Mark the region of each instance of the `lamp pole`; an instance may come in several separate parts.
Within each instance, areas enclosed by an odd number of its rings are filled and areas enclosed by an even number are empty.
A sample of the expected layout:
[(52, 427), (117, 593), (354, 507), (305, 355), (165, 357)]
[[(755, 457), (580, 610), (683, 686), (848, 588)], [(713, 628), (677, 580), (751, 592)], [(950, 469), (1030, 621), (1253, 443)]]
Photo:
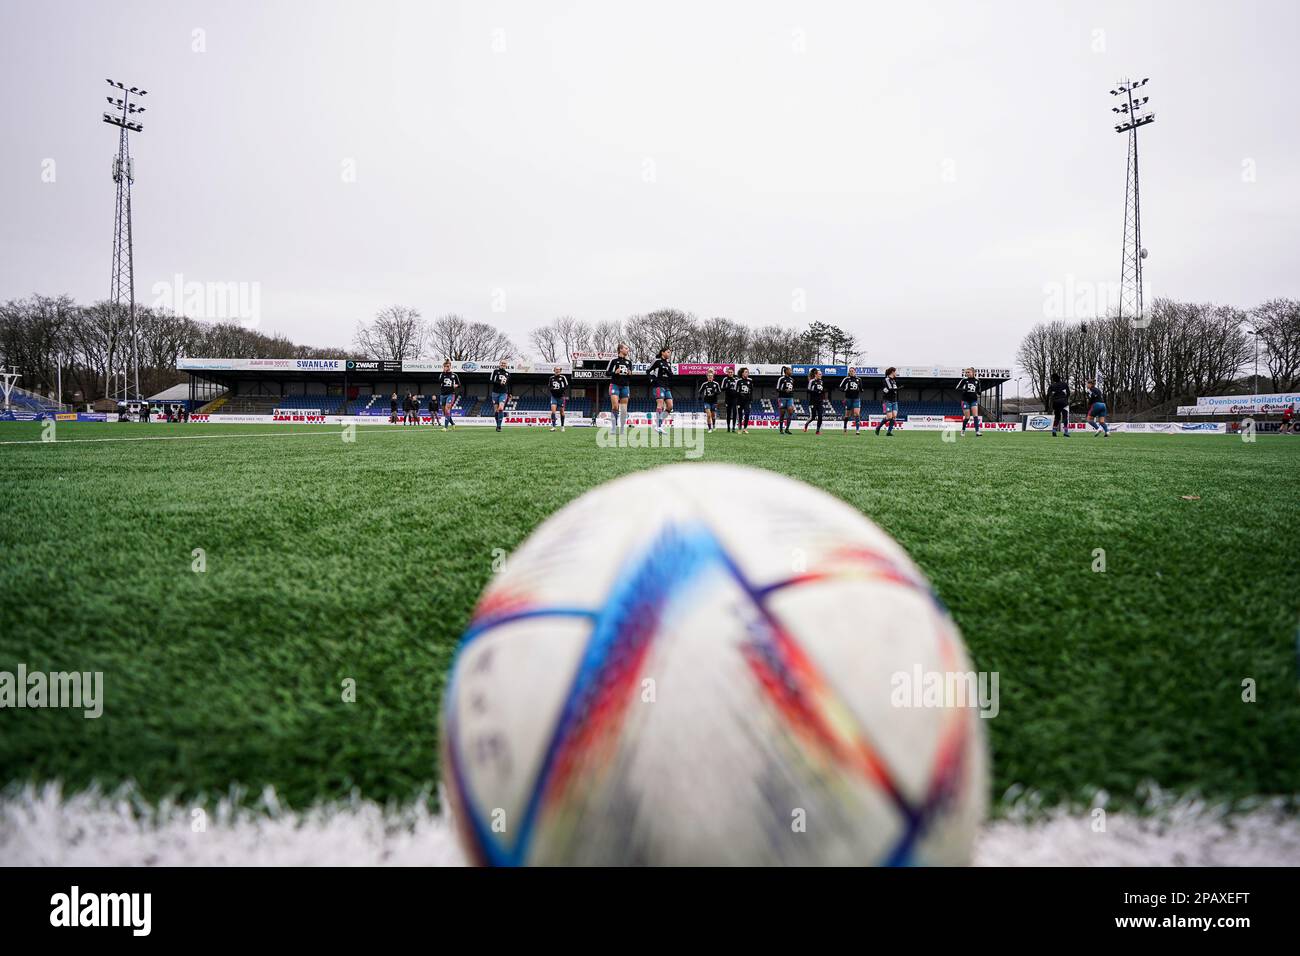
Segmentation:
[(1122, 134), (1127, 133), (1129, 138), (1127, 168), (1119, 314), (1121, 319), (1127, 314), (1136, 328), (1146, 328), (1142, 288), (1142, 261), (1147, 253), (1141, 244), (1140, 199), (1138, 165), (1138, 128), (1155, 121), (1155, 112), (1142, 112), (1150, 98), (1146, 96), (1134, 97), (1134, 92), (1149, 83), (1149, 77), (1138, 80), (1122, 79), (1110, 93), (1122, 99), (1120, 105), (1112, 108), (1119, 120), (1114, 127), (1115, 132)]
[[(129, 368), (134, 378), (134, 398), (141, 398), (139, 379), (138, 331), (135, 312), (131, 202), (131, 186), (133, 182), (133, 162), (130, 156), (128, 133), (143, 131), (142, 123), (132, 118), (146, 110), (131, 101), (133, 94), (137, 99), (147, 94), (146, 90), (126, 86), (118, 81), (107, 79), (108, 84), (121, 91), (121, 97), (107, 96), (107, 100), (115, 110), (102, 113), (103, 121), (119, 128), (118, 152), (114, 159), (112, 176), (116, 186), (116, 206), (114, 231), (113, 262), (110, 297), (114, 305), (114, 320), (120, 317), (124, 299), (129, 312), (130, 340)], [(123, 398), (131, 398), (130, 385), (124, 381)]]

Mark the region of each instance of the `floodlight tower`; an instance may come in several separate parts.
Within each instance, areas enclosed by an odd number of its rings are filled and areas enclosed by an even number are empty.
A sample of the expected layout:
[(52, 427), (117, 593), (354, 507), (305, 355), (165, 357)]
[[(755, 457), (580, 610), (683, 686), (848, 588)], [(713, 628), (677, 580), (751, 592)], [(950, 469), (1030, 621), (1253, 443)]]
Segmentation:
[(1155, 113), (1144, 110), (1150, 98), (1133, 94), (1149, 82), (1149, 77), (1138, 80), (1122, 79), (1110, 93), (1124, 100), (1111, 111), (1119, 115), (1119, 122), (1113, 127), (1117, 133), (1127, 133), (1129, 137), (1126, 182), (1124, 224), (1119, 311), (1122, 319), (1126, 314), (1137, 327), (1146, 327), (1142, 287), (1142, 261), (1147, 254), (1141, 243), (1139, 176), (1138, 157), (1138, 128), (1155, 121)]
[(133, 162), (130, 156), (128, 134), (142, 131), (142, 124), (130, 117), (145, 112), (144, 108), (131, 103), (132, 96), (143, 97), (148, 91), (109, 79), (108, 84), (121, 91), (120, 97), (108, 96), (107, 100), (115, 108), (115, 112), (103, 112), (103, 121), (119, 128), (119, 146), (112, 168), (112, 177), (116, 185), (116, 205), (110, 299), (113, 304), (115, 316), (121, 315), (122, 305), (126, 305), (129, 313), (130, 335), (130, 366), (134, 395), (124, 376), (122, 399), (141, 398), (138, 361), (138, 333), (135, 310), (131, 205), (131, 186), (133, 182)]

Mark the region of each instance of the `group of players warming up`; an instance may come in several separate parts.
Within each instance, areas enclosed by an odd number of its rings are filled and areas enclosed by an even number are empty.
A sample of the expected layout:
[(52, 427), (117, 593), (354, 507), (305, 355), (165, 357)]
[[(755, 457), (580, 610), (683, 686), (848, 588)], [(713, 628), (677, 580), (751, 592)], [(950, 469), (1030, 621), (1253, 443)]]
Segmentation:
[[(751, 405), (756, 391), (747, 366), (720, 377), (711, 369), (697, 388), (697, 397), (704, 405), (706, 431), (713, 432), (718, 426), (718, 404), (723, 403), (726, 431), (747, 435), (751, 422)], [(853, 366), (834, 387), (826, 381), (821, 368), (810, 368), (804, 386), (809, 408), (803, 431), (815, 426), (815, 434), (822, 434), (827, 396), (833, 388), (844, 395), (843, 431), (847, 434), (851, 422), (855, 433), (861, 435), (863, 381)], [(628, 410), (634, 367), (626, 344), (621, 344), (607, 367), (613, 429), (628, 428)], [(671, 351), (664, 347), (645, 371), (655, 398), (654, 426), (660, 434), (672, 423), (673, 408)], [(446, 429), (456, 427), (452, 412), (462, 384), (449, 359), (438, 378), (438, 395), (427, 397), (431, 422)], [(981, 384), (974, 368), (966, 368), (954, 387), (962, 406), (962, 433), (972, 426), (976, 437), (980, 437), (983, 424), (979, 404)], [(775, 386), (779, 433), (790, 434), (796, 413), (795, 394), (797, 387), (791, 366), (783, 366)], [(891, 437), (897, 422), (900, 390), (895, 367), (886, 368), (881, 388), (882, 416), (873, 430)], [(1070, 387), (1058, 373), (1052, 375), (1047, 397), (1053, 412), (1052, 434), (1069, 437), (1070, 411)], [(489, 374), (489, 394), (498, 432), (502, 430), (511, 393), (511, 375), (505, 358)], [(570, 380), (558, 364), (546, 384), (550, 398), (550, 430), (565, 430)], [(1095, 380), (1086, 381), (1087, 421), (1094, 433), (1109, 437), (1106, 402)], [(402, 401), (394, 391), (390, 399), (390, 422), (419, 423), (419, 397), (409, 393)]]
[[(451, 363), (448, 359), (444, 364), (438, 382), (439, 392), (436, 406), (434, 396), (429, 396), (430, 415), (434, 424), (441, 423), (445, 430), (455, 426), (452, 410), (462, 385), (458, 374), (452, 370)], [(502, 359), (489, 375), (489, 401), (492, 407), (497, 431), (501, 432), (511, 396), (511, 377), (507, 360)], [(556, 365), (548, 382), (552, 431), (565, 429), (566, 409), (570, 383), (561, 366)], [(390, 403), (390, 421), (398, 421), (397, 405), (398, 398), (394, 391)], [(418, 412), (418, 403), (413, 395), (408, 395), (405, 407), (411, 416), (411, 408)], [(414, 419), (418, 424), (418, 413)]]
[[(708, 370), (695, 395), (704, 405), (706, 430), (712, 432), (717, 428), (719, 402), (724, 406), (726, 431), (747, 435), (750, 425), (754, 386), (748, 367), (741, 367), (719, 379), (714, 370)], [(607, 365), (612, 426), (617, 431), (626, 428), (634, 367), (627, 346), (620, 344), (616, 355)], [(670, 426), (674, 399), (668, 383), (672, 374), (670, 349), (664, 348), (646, 370), (655, 398), (654, 426), (661, 434), (666, 424)], [(845, 408), (842, 428), (846, 434), (852, 421), (855, 434), (861, 434), (863, 381), (853, 366), (835, 388), (844, 394)], [(783, 366), (775, 386), (779, 433), (790, 434), (796, 413), (795, 394), (797, 387), (791, 366)], [(804, 389), (808, 398), (809, 412), (803, 430), (815, 425), (815, 434), (821, 435), (829, 386), (820, 368), (809, 370)], [(963, 410), (963, 432), (973, 422), (976, 437), (981, 434), (982, 419), (979, 410), (980, 381), (973, 368), (967, 368), (956, 386)], [(884, 428), (886, 437), (892, 436), (897, 420), (900, 390), (895, 367), (886, 368), (882, 389), (882, 417), (874, 430), (878, 436)]]

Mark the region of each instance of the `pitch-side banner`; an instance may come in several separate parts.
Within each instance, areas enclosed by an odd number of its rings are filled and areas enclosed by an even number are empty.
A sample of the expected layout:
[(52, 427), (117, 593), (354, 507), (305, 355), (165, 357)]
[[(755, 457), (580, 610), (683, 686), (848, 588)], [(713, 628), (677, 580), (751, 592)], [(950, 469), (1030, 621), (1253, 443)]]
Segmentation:
[(1211, 405), (1179, 406), (1177, 414), (1181, 417), (1220, 415), (1280, 414), (1293, 405), (1300, 409), (1300, 402), (1278, 401), (1240, 401), (1225, 405)]
[[(899, 366), (897, 372), (898, 378), (903, 379), (921, 378), (956, 379), (963, 377), (965, 371), (960, 367), (940, 366)], [(1008, 380), (1011, 376), (1010, 368), (976, 367), (974, 371), (978, 379), (989, 379)]]
[(704, 375), (711, 371), (720, 376), (732, 373), (736, 367), (734, 364), (688, 363), (680, 363), (674, 367), (677, 375)]
[(275, 371), (279, 370), (292, 371), (340, 372), (345, 370), (347, 360), (341, 359), (256, 359), (204, 358), (181, 358), (177, 360), (176, 369), (184, 370)]
[[(513, 373), (551, 373), (558, 364), (563, 375), (572, 373), (572, 365), (566, 362), (556, 363), (536, 362), (524, 359), (516, 359), (507, 363), (507, 370)], [(441, 360), (410, 360), (401, 362), (402, 373), (415, 373), (428, 374), (441, 372), (443, 364)], [(450, 363), (452, 371), (459, 373), (486, 373), (498, 367), (499, 361), (458, 361)]]
[[(190, 421), (195, 423), (204, 422), (214, 424), (290, 424), (353, 425), (390, 425), (388, 417), (380, 415), (351, 416), (291, 413), (278, 415), (193, 414)], [(505, 424), (516, 426), (550, 426), (549, 412), (534, 414), (514, 414), (506, 417)], [(490, 416), (454, 416), (455, 425), (486, 426), (495, 426), (495, 418)], [(592, 424), (590, 419), (569, 413), (566, 417), (566, 425), (579, 427)], [(434, 419), (422, 412), (418, 419), (422, 425), (431, 425)]]
[(1112, 431), (1139, 433), (1178, 434), (1223, 434), (1227, 432), (1227, 423), (1197, 422), (1120, 422), (1109, 425)]
[(1290, 392), (1288, 393), (1264, 393), (1248, 395), (1213, 396), (1202, 396), (1197, 398), (1195, 407), (1215, 407), (1248, 406), (1277, 408), (1279, 411), (1289, 405), (1293, 404), (1300, 408), (1300, 392)]
[[(813, 369), (820, 370), (825, 378), (836, 379), (847, 377), (849, 365), (833, 365), (801, 364), (792, 366), (792, 374), (797, 377), (807, 377)], [(865, 377), (872, 376), (876, 377), (883, 376), (883, 371), (880, 367), (858, 365), (860, 366), (852, 366), (859, 375)]]

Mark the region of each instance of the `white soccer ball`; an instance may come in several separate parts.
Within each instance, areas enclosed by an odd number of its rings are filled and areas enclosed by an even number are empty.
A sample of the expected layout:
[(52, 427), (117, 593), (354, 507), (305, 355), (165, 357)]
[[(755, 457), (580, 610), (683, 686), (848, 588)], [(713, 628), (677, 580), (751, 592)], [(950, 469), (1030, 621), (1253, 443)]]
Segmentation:
[(921, 572), (893, 539), (852, 507), (808, 485), (770, 472), (723, 465), (686, 463), (640, 472), (593, 489), (551, 517), (520, 546), (484, 591), (467, 630), (445, 694), (442, 743), (447, 788), (462, 844), (472, 861), (496, 864), (958, 864), (968, 862), (988, 796), (987, 752), (976, 700), (955, 701), (942, 687), (971, 688), (974, 676), (958, 631)]

